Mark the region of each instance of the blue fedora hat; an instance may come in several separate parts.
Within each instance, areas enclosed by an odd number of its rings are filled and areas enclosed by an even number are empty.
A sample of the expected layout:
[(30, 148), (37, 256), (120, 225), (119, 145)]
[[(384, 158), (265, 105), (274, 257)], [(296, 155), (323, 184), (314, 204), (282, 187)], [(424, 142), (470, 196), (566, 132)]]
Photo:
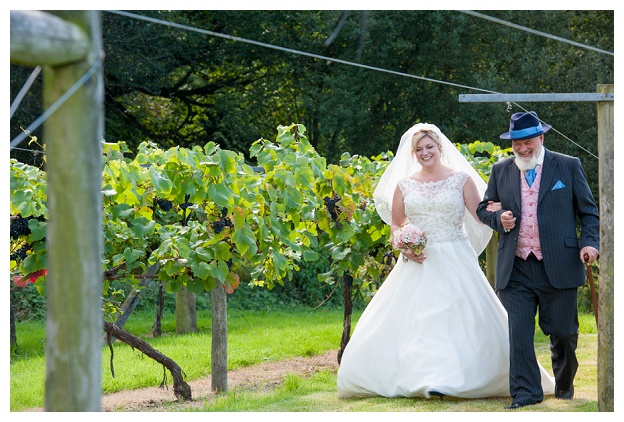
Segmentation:
[(536, 137), (550, 130), (551, 125), (541, 123), (536, 112), (532, 111), (527, 112), (519, 112), (512, 115), (510, 119), (510, 127), (509, 131), (500, 135), (501, 139), (521, 140)]

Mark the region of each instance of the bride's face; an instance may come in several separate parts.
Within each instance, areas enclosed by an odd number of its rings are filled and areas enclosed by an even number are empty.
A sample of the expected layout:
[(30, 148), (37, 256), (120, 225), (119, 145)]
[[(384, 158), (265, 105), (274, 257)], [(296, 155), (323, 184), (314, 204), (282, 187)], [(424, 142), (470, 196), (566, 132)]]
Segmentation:
[(431, 166), (438, 162), (440, 157), (440, 149), (437, 143), (429, 136), (425, 136), (419, 140), (416, 146), (415, 152), (418, 162), (424, 167)]

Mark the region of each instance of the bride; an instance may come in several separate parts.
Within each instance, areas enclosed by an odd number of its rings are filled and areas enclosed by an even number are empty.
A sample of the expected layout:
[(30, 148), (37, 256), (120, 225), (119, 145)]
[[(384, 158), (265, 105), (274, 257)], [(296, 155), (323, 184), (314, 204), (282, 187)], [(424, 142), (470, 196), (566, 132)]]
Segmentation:
[[(488, 244), (492, 231), (478, 221), (476, 209), (486, 187), (485, 183), (455, 147), (435, 125), (422, 123), (412, 127), (403, 135), (395, 157), (381, 178), (374, 193), (377, 211), (393, 232), (408, 222), (426, 233), (427, 243), (420, 254), (404, 252), (361, 316), (344, 351), (338, 372), (337, 390), (340, 397), (382, 396), (386, 397), (447, 396), (466, 398), (509, 397), (509, 350), (507, 314), (479, 266), (478, 256)], [(554, 394), (554, 378), (540, 366), (544, 394)]]

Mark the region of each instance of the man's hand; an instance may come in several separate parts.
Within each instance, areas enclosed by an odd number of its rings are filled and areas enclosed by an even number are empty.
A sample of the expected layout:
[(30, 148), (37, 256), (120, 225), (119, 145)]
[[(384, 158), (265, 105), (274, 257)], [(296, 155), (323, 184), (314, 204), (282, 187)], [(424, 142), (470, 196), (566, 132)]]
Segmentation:
[(515, 227), (516, 218), (510, 210), (506, 210), (508, 211), (504, 211), (501, 215), (501, 224), (506, 232), (509, 232), (511, 230)]
[(590, 246), (586, 246), (581, 249), (580, 254), (581, 261), (584, 263), (590, 263), (596, 261), (599, 256), (599, 251), (594, 248)]

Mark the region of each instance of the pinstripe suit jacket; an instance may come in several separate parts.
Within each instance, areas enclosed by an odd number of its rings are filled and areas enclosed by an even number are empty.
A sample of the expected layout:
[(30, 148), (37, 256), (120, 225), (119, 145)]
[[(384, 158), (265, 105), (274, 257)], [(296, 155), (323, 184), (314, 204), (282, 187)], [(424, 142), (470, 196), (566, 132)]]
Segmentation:
[[(557, 288), (573, 288), (584, 285), (584, 266), (580, 259), (580, 248), (590, 245), (599, 251), (599, 213), (579, 158), (545, 150), (540, 187), (538, 197), (537, 214), (540, 242), (545, 270), (551, 284)], [(520, 171), (515, 164), (515, 157), (511, 157), (495, 164), (492, 168), (487, 189), (482, 200), (477, 209), (479, 220), (499, 232), (499, 238), (496, 273), (496, 289), (505, 289), (510, 278), (514, 262), (521, 216), (521, 198)], [(506, 234), (500, 222), (500, 214), (505, 210), (511, 210), (516, 218), (515, 228)], [(486, 208), (490, 200), (502, 203), (502, 210), (497, 212), (488, 212)], [(577, 216), (580, 223), (580, 239), (577, 233)]]

